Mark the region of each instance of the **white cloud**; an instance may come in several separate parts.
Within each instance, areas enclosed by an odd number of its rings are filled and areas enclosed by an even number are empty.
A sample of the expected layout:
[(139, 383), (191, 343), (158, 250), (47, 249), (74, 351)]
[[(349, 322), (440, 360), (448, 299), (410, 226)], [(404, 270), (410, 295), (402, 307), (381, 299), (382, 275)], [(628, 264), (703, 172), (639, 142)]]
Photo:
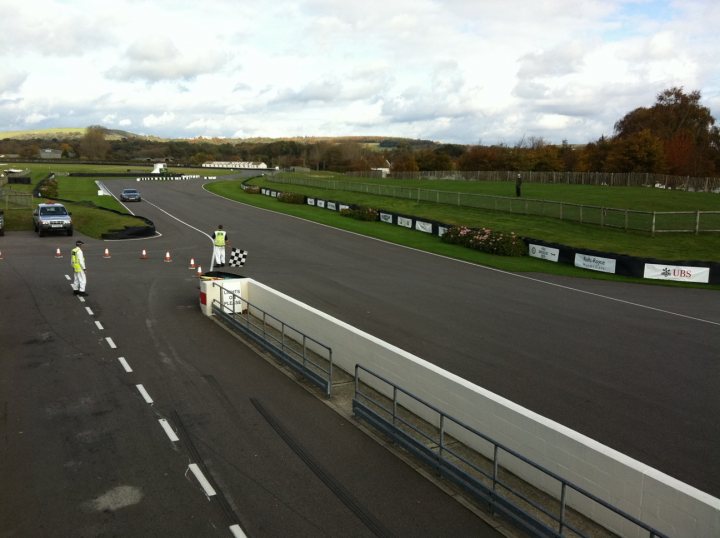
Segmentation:
[(17, 71), (6, 71), (0, 71), (0, 95), (7, 93), (17, 93), (27, 78), (28, 74), (27, 72)]
[(143, 126), (151, 128), (160, 126), (167, 125), (172, 122), (175, 118), (175, 114), (171, 112), (165, 112), (159, 115), (151, 114), (143, 118), (142, 121)]
[(31, 125), (38, 124), (49, 118), (45, 114), (34, 112), (26, 116), (24, 120), (26, 124)]
[(717, 42), (715, 34), (720, 21), (720, 3), (695, 0), (680, 3), (627, 0), (554, 0), (546, 3), (515, 0), (367, 0), (361, 3), (330, 0), (283, 0), (274, 4), (253, 0), (239, 4), (231, 0), (138, 2), (134, 0), (99, 3), (93, 0), (37, 0), (21, 3), (0, 0), (0, 119), (7, 129), (22, 128), (29, 120), (44, 126), (133, 125), (161, 136), (306, 136), (368, 134), (417, 137), (469, 143), (519, 140), (524, 135), (582, 143), (612, 132), (614, 122), (634, 108), (651, 105), (659, 91), (674, 85), (700, 90), (715, 116), (720, 113), (720, 77), (716, 70)]

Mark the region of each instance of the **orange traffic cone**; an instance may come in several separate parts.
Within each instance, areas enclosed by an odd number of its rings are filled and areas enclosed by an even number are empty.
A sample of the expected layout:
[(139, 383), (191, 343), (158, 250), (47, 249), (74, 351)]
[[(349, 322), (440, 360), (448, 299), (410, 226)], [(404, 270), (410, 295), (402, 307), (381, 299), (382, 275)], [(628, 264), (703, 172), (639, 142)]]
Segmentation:
[(145, 249), (143, 249), (141, 253), (140, 259), (148, 259), (147, 253)]
[(4, 259), (2, 253), (2, 251), (0, 251), (0, 260)]
[(196, 267), (194, 258), (191, 258), (190, 263), (188, 268), (191, 269), (195, 269)]
[(64, 256), (61, 253), (61, 252), (60, 248), (57, 248), (56, 251), (55, 258), (61, 258)]
[(172, 260), (169, 251), (166, 251), (165, 258), (164, 257), (164, 262), (172, 262)]
[(111, 258), (111, 256), (108, 248), (105, 248), (103, 257), (106, 258)]
[(196, 277), (201, 277), (202, 275), (202, 270), (201, 266), (198, 265), (197, 268)]

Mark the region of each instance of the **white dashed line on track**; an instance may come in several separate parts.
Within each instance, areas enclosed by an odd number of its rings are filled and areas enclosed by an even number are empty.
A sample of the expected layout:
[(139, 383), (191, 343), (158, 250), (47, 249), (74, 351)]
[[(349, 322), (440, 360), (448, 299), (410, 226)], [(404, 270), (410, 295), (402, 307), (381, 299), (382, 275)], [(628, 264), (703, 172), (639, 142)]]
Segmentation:
[(179, 439), (166, 419), (159, 419), (159, 423), (169, 438), (171, 442), (175, 442), (179, 441)]
[(112, 338), (108, 337), (106, 337), (106, 340), (111, 349), (116, 349), (117, 347)]
[(124, 357), (118, 357), (118, 361), (120, 362), (124, 369), (127, 373), (131, 373), (133, 371), (129, 364)]
[(148, 404), (153, 404), (153, 400), (152, 399), (142, 384), (139, 384), (135, 386), (144, 399)]
[(200, 469), (197, 464), (191, 463), (193, 464), (189, 464), (188, 469), (193, 473), (203, 489), (207, 497), (210, 497), (216, 495), (216, 492), (212, 486), (206, 478)]
[(64, 275), (67, 280), (70, 281), (72, 280), (70, 276), (66, 274), (67, 275)]
[(90, 316), (93, 316), (94, 314), (91, 308), (89, 307), (85, 307), (85, 308), (87, 312)]
[(231, 526), (230, 525), (229, 529), (232, 534), (234, 538), (247, 538), (247, 536), (238, 524), (235, 524)]
[(100, 322), (100, 321), (95, 321), (95, 323), (96, 327), (100, 330), (105, 330)]

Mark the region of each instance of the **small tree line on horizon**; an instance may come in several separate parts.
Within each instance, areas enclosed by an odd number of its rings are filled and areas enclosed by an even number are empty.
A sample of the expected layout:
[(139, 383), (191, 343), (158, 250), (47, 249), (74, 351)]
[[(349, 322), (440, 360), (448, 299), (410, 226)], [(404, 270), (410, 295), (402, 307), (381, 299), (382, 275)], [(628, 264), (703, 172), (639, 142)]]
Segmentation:
[(301, 167), (334, 172), (368, 171), (374, 168), (390, 168), (392, 172), (409, 172), (443, 170), (473, 171), (506, 170), (549, 172), (639, 172), (700, 177), (712, 176), (720, 173), (720, 133), (708, 108), (702, 105), (700, 91), (686, 93), (682, 88), (674, 87), (661, 92), (652, 106), (636, 108), (615, 123), (613, 136), (600, 138), (585, 145), (550, 144), (537, 137), (524, 138), (513, 145), (463, 145), (404, 139), (381, 139), (373, 143), (355, 141), (352, 137), (335, 141), (324, 139), (258, 141), (232, 141), (199, 139), (162, 141), (130, 136), (111, 139), (106, 135), (112, 131), (100, 126), (90, 126), (80, 139), (61, 139), (0, 140), (0, 154), (16, 154), (25, 159), (35, 158), (43, 148), (61, 149), (63, 157), (94, 161), (125, 162), (136, 160), (163, 161), (172, 164), (198, 165), (208, 161), (249, 161), (264, 162), (272, 167)]

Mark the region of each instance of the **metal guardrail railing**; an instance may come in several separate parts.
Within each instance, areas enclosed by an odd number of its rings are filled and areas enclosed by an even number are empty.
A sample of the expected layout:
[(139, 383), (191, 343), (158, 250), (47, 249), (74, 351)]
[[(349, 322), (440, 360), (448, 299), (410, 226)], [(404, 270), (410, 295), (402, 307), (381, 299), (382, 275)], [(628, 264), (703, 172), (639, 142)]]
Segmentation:
[[(603, 509), (636, 527), (639, 532), (645, 531), (650, 538), (667, 538), (665, 535), (645, 523), (511, 449), (445, 413), (436, 407), (367, 368), (355, 365), (355, 392), (352, 404), (354, 414), (389, 436), (396, 442), (478, 499), (487, 503), (492, 510), (502, 513), (535, 535), (562, 537), (567, 535), (586, 537), (591, 536), (569, 517), (568, 495), (572, 495)], [(501, 456), (519, 461), (531, 470), (555, 481), (560, 487), (555, 497), (556, 511), (551, 510), (519, 487), (513, 479), (515, 475), (500, 464)], [(454, 447), (460, 443), (453, 440), (447, 431), (450, 424), (455, 428), (488, 444), (493, 454), (489, 470), (484, 469), (467, 455), (469, 451)], [(437, 428), (421, 428), (410, 417), (417, 417), (398, 401), (400, 396), (413, 402), (437, 417)], [(367, 373), (375, 382), (379, 381), (392, 391), (391, 405), (371, 393), (371, 389), (360, 378)]]
[(354, 192), (434, 203), (517, 214), (538, 216), (599, 226), (646, 232), (653, 234), (666, 232), (679, 233), (720, 233), (720, 211), (647, 211), (587, 205), (548, 200), (441, 190), (423, 189), (392, 184), (374, 183), (358, 183), (350, 181), (301, 177), (272, 177), (273, 182), (339, 191)]
[(34, 201), (31, 193), (14, 191), (10, 189), (4, 189), (0, 188), (0, 207), (7, 209), (14, 209), (16, 208), (21, 209), (32, 208)]
[(244, 298), (235, 291), (224, 288), (220, 282), (212, 285), (221, 288), (221, 301), (214, 299), (211, 305), (213, 314), (230, 326), (242, 332), (262, 346), (288, 366), (321, 388), (327, 397), (331, 396), (333, 374), (332, 349), (326, 345), (290, 325)]

